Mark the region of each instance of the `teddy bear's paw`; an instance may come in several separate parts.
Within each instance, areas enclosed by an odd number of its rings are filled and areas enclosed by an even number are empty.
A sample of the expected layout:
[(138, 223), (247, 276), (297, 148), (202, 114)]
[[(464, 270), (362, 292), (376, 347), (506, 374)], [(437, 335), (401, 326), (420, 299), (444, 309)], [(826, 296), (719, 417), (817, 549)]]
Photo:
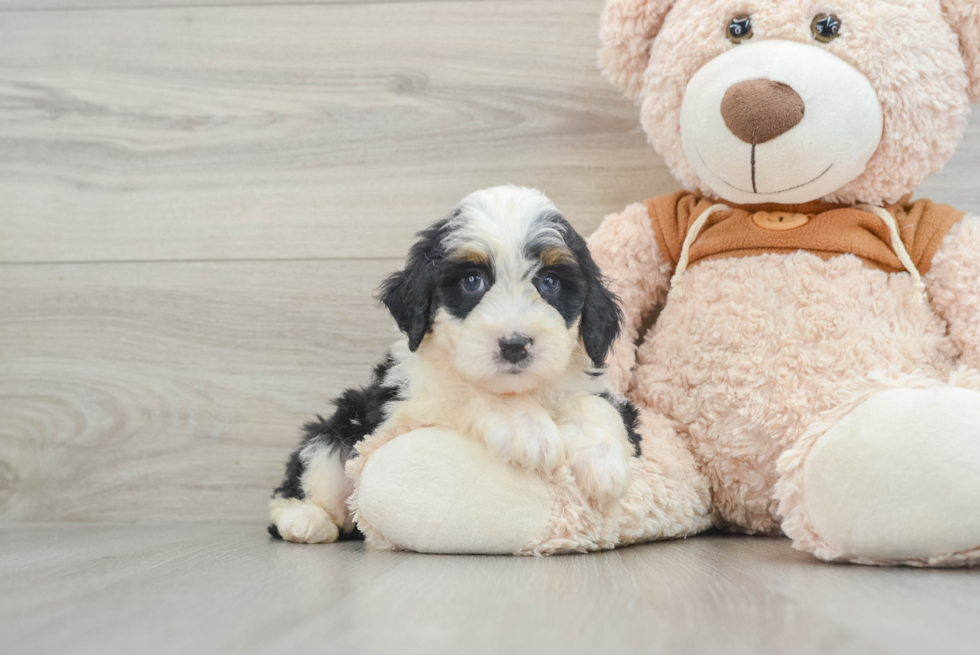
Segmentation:
[(486, 444), (490, 450), (505, 460), (530, 469), (549, 473), (554, 471), (561, 462), (564, 452), (561, 431), (545, 411), (521, 411), (510, 415), (492, 415), (488, 417), (484, 432)]
[(849, 413), (817, 441), (806, 461), (803, 482), (805, 510), (812, 530), (829, 549), (824, 555), (889, 562), (908, 560), (936, 561), (954, 554), (975, 551), (980, 545), (980, 410), (980, 393), (960, 388), (936, 387), (925, 389), (896, 389), (880, 392)]
[(616, 503), (625, 495), (630, 481), (630, 453), (615, 439), (594, 429), (575, 425), (562, 425), (562, 432), (566, 442), (572, 446), (572, 473), (581, 491), (588, 497), (593, 498), (602, 506), (608, 506)]
[(279, 514), (275, 523), (282, 538), (287, 541), (310, 544), (319, 543), (330, 543), (336, 541), (339, 535), (339, 529), (321, 507), (308, 503), (298, 503), (285, 508)]

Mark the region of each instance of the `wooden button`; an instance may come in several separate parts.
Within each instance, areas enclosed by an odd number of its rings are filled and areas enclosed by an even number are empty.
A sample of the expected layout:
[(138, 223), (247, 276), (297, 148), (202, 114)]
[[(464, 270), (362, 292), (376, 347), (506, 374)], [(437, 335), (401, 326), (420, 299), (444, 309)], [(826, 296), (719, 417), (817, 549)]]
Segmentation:
[(809, 221), (809, 217), (805, 214), (782, 212), (758, 212), (753, 215), (753, 222), (759, 227), (766, 230), (775, 231), (786, 231), (798, 228), (806, 225)]

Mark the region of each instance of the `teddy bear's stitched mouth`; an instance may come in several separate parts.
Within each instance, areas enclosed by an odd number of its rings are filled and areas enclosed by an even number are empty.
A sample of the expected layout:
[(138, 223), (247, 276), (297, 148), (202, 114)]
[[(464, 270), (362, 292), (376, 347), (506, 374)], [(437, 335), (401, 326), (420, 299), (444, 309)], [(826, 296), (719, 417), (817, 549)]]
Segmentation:
[(825, 175), (833, 168), (834, 164), (832, 163), (819, 175), (807, 182), (777, 191), (767, 192), (759, 192), (756, 190), (755, 179), (756, 164), (755, 157), (755, 146), (752, 147), (752, 157), (751, 162), (752, 170), (753, 190), (746, 190), (730, 183), (713, 171), (713, 169), (709, 166), (700, 152), (699, 148), (695, 145), (695, 150), (707, 170), (724, 184), (740, 192), (758, 195), (775, 195), (795, 190), (806, 186), (820, 179)]

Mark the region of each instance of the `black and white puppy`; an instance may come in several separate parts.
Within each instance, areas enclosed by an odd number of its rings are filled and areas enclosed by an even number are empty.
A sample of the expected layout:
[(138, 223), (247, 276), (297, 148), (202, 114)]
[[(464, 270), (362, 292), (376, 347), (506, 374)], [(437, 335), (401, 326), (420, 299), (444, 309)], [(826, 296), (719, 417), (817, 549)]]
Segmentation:
[(407, 338), (394, 345), (367, 387), (343, 393), (332, 418), (305, 425), (305, 438), (287, 464), (286, 479), (271, 499), (271, 535), (293, 541), (317, 544), (356, 534), (346, 503), (352, 486), (343, 469), (358, 442), (376, 431), (402, 433), (428, 426), (448, 428), (480, 441), (504, 460), (548, 474), (568, 463), (582, 492), (603, 506), (617, 501), (626, 491), (630, 472), (629, 459), (640, 452), (636, 410), (624, 399), (614, 396), (603, 373), (603, 362), (620, 329), (621, 312), (612, 293), (607, 289), (585, 243), (542, 192), (508, 185), (480, 191), (466, 197), (449, 217), (424, 230), (410, 252), (405, 269), (386, 279), (379, 296)]

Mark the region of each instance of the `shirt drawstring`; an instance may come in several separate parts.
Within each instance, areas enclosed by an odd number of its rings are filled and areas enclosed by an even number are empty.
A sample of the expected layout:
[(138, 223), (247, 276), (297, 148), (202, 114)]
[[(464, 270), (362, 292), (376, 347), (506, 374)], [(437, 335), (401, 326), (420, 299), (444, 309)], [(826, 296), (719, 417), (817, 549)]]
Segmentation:
[[(864, 204), (855, 206), (859, 209), (874, 214), (885, 223), (890, 232), (893, 251), (913, 279), (914, 299), (921, 304), (925, 299), (926, 288), (920, 273), (911, 258), (899, 234), (897, 223), (892, 215), (885, 209), (871, 205)], [(732, 209), (725, 204), (715, 204), (703, 212), (692, 225), (685, 238), (680, 256), (671, 282), (669, 295), (679, 298), (684, 296), (685, 288), (683, 277), (689, 265), (690, 249), (711, 216), (720, 211)]]
[(722, 204), (715, 204), (703, 212), (689, 229), (684, 242), (679, 260), (671, 280), (670, 296), (683, 297), (685, 292), (683, 277), (689, 263), (690, 249), (711, 216), (720, 211), (730, 210), (729, 206)]
[(888, 227), (891, 235), (892, 249), (911, 276), (913, 281), (914, 297), (919, 304), (925, 301), (926, 288), (920, 273), (911, 258), (899, 234), (897, 223), (892, 215), (886, 209), (866, 204), (857, 205), (857, 208), (874, 214), (880, 218)]

